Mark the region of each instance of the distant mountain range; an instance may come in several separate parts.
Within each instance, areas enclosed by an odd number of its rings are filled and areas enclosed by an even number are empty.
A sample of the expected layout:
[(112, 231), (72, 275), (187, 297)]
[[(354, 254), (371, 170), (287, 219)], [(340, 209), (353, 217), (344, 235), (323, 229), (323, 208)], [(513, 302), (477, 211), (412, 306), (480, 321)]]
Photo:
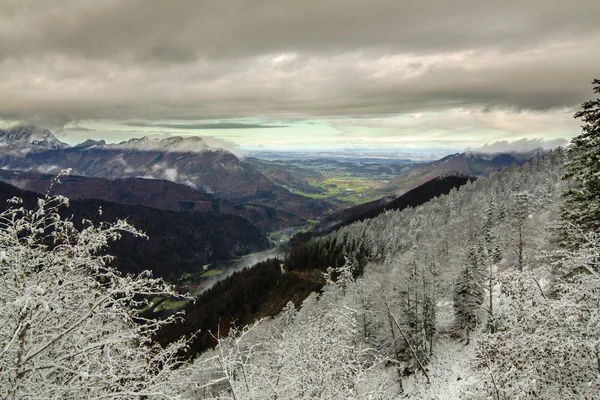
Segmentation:
[[(198, 191), (235, 202), (264, 207), (264, 213), (269, 209), (280, 211), (289, 216), (280, 221), (285, 225), (298, 223), (294, 216), (302, 219), (319, 217), (332, 206), (328, 202), (300, 196), (277, 184), (250, 165), (227, 150), (211, 148), (199, 137), (170, 137), (162, 139), (134, 139), (116, 144), (107, 144), (103, 141), (88, 140), (78, 145), (70, 147), (56, 139), (50, 131), (32, 127), (21, 127), (3, 131), (0, 152), (0, 168), (41, 173), (56, 173), (65, 168), (71, 168), (73, 175), (110, 179), (131, 178), (163, 179), (187, 186)], [(81, 194), (85, 198), (91, 196)]]
[(534, 155), (543, 150), (542, 149), (524, 153), (498, 153), (490, 154), (486, 153), (468, 152), (453, 154), (436, 161), (413, 165), (411, 169), (406, 173), (399, 175), (389, 183), (387, 189), (390, 193), (401, 194), (417, 187), (433, 179), (453, 173), (458, 173), (470, 176), (486, 176), (493, 172), (497, 172), (503, 168), (514, 164), (519, 166), (531, 159)]
[[(56, 192), (71, 198), (98, 199), (133, 205), (137, 204), (172, 211), (196, 211), (218, 215), (231, 214), (244, 217), (264, 231), (272, 231), (304, 224), (307, 219), (319, 219), (331, 211), (340, 210), (340, 204), (326, 199), (316, 199), (297, 194), (320, 195), (326, 188), (310, 185), (311, 181), (323, 181), (329, 169), (340, 170), (352, 175), (359, 174), (369, 179), (390, 180), (377, 194), (383, 197), (374, 204), (382, 205), (398, 196), (436, 178), (458, 173), (468, 176), (484, 176), (513, 164), (521, 165), (538, 152), (490, 154), (471, 152), (453, 154), (436, 161), (424, 163), (411, 163), (409, 159), (383, 164), (322, 159), (313, 160), (267, 161), (253, 158), (241, 159), (227, 150), (210, 147), (201, 137), (168, 137), (160, 139), (139, 138), (113, 144), (89, 139), (72, 147), (60, 141), (48, 130), (29, 126), (0, 131), (0, 168), (5, 170), (0, 175), (0, 180), (40, 193), (45, 192), (52, 174), (66, 168), (72, 168), (72, 176), (63, 179), (63, 184), (54, 188)], [(363, 205), (354, 210), (367, 209), (368, 205)], [(338, 219), (335, 214), (325, 220)]]

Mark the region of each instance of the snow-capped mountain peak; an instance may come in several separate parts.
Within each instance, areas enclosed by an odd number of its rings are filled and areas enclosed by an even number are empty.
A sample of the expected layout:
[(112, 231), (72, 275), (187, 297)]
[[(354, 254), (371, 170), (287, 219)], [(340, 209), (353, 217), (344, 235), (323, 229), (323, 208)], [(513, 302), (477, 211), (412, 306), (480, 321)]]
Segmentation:
[(97, 140), (87, 139), (85, 141), (74, 146), (74, 148), (83, 149), (88, 149), (96, 147), (101, 147), (105, 145), (107, 145), (106, 144), (105, 140)]
[(32, 126), (18, 126), (5, 130), (0, 128), (0, 145), (7, 146), (49, 150), (63, 149), (70, 147), (69, 145), (60, 141), (54, 136), (50, 130)]
[(115, 144), (107, 145), (106, 148), (127, 150), (146, 151), (174, 152), (189, 153), (196, 153), (215, 150), (206, 144), (202, 138), (193, 136), (187, 137), (175, 136), (157, 139), (150, 139), (146, 137), (139, 138), (135, 138)]

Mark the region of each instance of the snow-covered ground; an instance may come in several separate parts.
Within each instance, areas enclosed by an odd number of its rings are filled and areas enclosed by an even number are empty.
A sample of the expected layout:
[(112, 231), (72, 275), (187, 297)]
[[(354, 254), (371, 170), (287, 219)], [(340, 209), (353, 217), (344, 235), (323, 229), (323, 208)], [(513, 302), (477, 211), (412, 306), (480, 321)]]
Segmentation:
[(404, 397), (409, 399), (430, 400), (434, 399), (441, 400), (453, 400), (462, 399), (461, 395), (467, 386), (475, 384), (478, 379), (473, 366), (476, 354), (478, 338), (478, 333), (473, 333), (469, 344), (467, 346), (464, 341), (459, 341), (453, 338), (447, 333), (453, 320), (452, 301), (440, 301), (437, 305), (437, 316), (441, 330), (434, 347), (434, 353), (426, 367), (430, 380), (429, 385), (424, 374), (420, 372), (406, 378), (403, 383), (405, 393)]

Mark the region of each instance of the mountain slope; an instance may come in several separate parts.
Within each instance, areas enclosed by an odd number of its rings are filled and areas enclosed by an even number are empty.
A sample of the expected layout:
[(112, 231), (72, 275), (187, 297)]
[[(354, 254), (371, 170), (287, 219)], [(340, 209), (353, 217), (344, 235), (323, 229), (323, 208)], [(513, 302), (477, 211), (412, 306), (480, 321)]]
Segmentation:
[(69, 148), (68, 144), (59, 141), (49, 130), (31, 126), (22, 126), (4, 130), (0, 128), (0, 145), (15, 148), (28, 148), (40, 150), (60, 149)]
[(416, 164), (406, 173), (398, 176), (388, 184), (388, 191), (400, 194), (419, 186), (435, 178), (452, 173), (458, 173), (471, 176), (488, 176), (490, 173), (499, 171), (503, 168), (514, 164), (520, 166), (535, 156), (540, 151), (535, 151), (524, 153), (497, 153), (491, 154), (471, 152), (458, 153), (447, 156), (439, 160), (433, 162), (421, 164)]
[[(110, 245), (111, 253), (116, 256), (116, 264), (123, 272), (138, 272), (148, 269), (152, 270), (156, 275), (168, 278), (175, 278), (188, 271), (194, 270), (211, 261), (222, 260), (267, 249), (270, 243), (259, 229), (243, 218), (231, 215), (213, 215), (190, 212), (176, 212), (160, 210), (148, 207), (127, 205), (99, 200), (72, 200), (69, 208), (62, 211), (65, 216), (73, 216), (76, 223), (85, 218), (98, 223), (104, 221), (109, 222), (124, 218), (135, 227), (145, 232), (149, 236), (148, 240), (126, 236)], [(37, 206), (37, 200), (40, 196), (34, 192), (26, 191), (0, 181), (0, 212), (7, 208), (6, 200), (16, 196), (21, 197), (24, 201), (24, 206), (31, 209)], [(97, 213), (101, 206), (102, 214)]]
[[(63, 168), (71, 168), (74, 175), (78, 175), (111, 179), (137, 177), (166, 180), (187, 185), (191, 187), (226, 199), (269, 207), (295, 214), (303, 218), (314, 218), (322, 214), (331, 206), (327, 203), (297, 195), (275, 183), (250, 165), (226, 150), (209, 147), (200, 137), (169, 137), (164, 139), (134, 139), (117, 144), (106, 144), (102, 142), (88, 141), (71, 148), (43, 148), (39, 151), (9, 151), (5, 148), (0, 148), (0, 167), (6, 169), (32, 171), (44, 173), (57, 172)], [(26, 142), (26, 134), (17, 132), (11, 140)]]
[[(60, 183), (53, 186), (50, 193), (63, 195), (71, 199), (100, 199), (123, 204), (142, 205), (169, 211), (192, 211), (213, 214), (228, 214), (237, 215), (247, 219), (265, 232), (279, 230), (287, 226), (302, 224), (303, 220), (294, 214), (260, 205), (245, 204), (219, 198), (213, 195), (201, 192), (188, 186), (165, 180), (135, 178), (109, 179), (69, 175), (60, 177)], [(21, 188), (40, 193), (46, 193), (54, 176), (50, 174), (4, 170), (0, 170), (0, 180)]]
[(359, 221), (375, 217), (389, 210), (402, 210), (408, 207), (416, 207), (432, 199), (448, 193), (454, 188), (457, 188), (476, 178), (458, 174), (452, 174), (434, 178), (394, 199), (385, 198), (343, 210), (329, 215), (323, 218), (315, 229), (316, 232), (325, 233), (337, 228), (343, 226)]

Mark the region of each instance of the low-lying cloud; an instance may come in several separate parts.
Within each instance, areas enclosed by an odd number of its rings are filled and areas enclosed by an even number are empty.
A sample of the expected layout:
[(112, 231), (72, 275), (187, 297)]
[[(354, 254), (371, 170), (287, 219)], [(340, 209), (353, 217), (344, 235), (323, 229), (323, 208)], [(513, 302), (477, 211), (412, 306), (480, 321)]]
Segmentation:
[(546, 140), (539, 138), (533, 139), (524, 139), (513, 141), (499, 141), (487, 144), (478, 148), (473, 149), (472, 152), (483, 153), (510, 153), (514, 152), (521, 153), (533, 151), (542, 149), (547, 150), (554, 149), (568, 144), (567, 140), (562, 139)]
[(121, 124), (123, 125), (133, 127), (160, 128), (186, 130), (208, 130), (229, 129), (233, 130), (238, 129), (252, 129), (275, 128), (281, 128), (288, 127), (285, 125), (255, 124), (249, 123), (227, 122), (205, 123), (161, 123), (139, 122), (126, 122)]

